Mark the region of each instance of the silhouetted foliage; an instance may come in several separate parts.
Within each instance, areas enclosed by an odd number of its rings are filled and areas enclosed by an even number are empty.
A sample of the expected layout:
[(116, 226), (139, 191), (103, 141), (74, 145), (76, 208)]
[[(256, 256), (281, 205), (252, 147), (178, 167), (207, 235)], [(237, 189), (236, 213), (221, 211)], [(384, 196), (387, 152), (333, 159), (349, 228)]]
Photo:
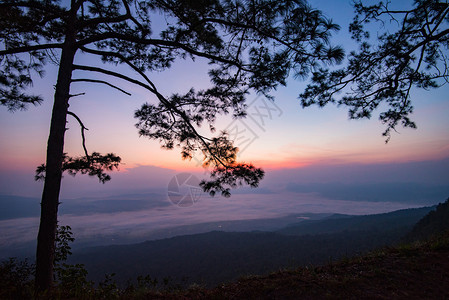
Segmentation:
[(406, 238), (408, 241), (428, 239), (435, 236), (440, 235), (446, 232), (449, 232), (449, 197), (444, 203), (440, 203), (436, 208), (436, 209), (430, 212), (419, 221), (413, 228)]
[[(331, 102), (349, 107), (349, 115), (351, 119), (370, 118), (374, 110), (385, 103), (387, 110), (380, 114), (380, 120), (387, 126), (383, 135), (390, 139), (391, 130), (395, 130), (399, 123), (405, 127), (416, 128), (416, 125), (409, 117), (413, 110), (410, 94), (412, 87), (427, 89), (436, 88), (446, 83), (449, 77), (447, 51), (449, 47), (449, 5), (446, 1), (432, 0), (415, 0), (412, 8), (396, 10), (390, 9), (392, 2), (388, 1), (369, 6), (365, 5), (359, 0), (354, 3), (356, 15), (350, 27), (352, 37), (360, 44), (360, 50), (351, 52), (346, 68), (335, 70), (323, 68), (313, 73), (312, 82), (300, 96), (303, 107), (314, 105), (324, 106)], [(372, 22), (382, 25), (377, 33), (377, 44), (370, 44), (371, 33), (364, 26)]]
[[(99, 181), (103, 183), (107, 182), (111, 179), (110, 175), (106, 174), (105, 171), (109, 170), (118, 169), (119, 165), (121, 161), (121, 158), (112, 153), (106, 155), (102, 155), (94, 151), (91, 155), (76, 157), (70, 157), (64, 154), (63, 160), (62, 171), (67, 171), (69, 175), (75, 176), (77, 173), (86, 174), (90, 176), (94, 176), (98, 177)], [(35, 180), (45, 180), (45, 173), (46, 167), (43, 163), (42, 165), (38, 166), (36, 170)]]
[(0, 264), (0, 299), (15, 299), (19, 300), (24, 299), (31, 299), (33, 294), (33, 273), (35, 266), (27, 261), (28, 260), (20, 261), (15, 258), (11, 258), (8, 260), (2, 261)]

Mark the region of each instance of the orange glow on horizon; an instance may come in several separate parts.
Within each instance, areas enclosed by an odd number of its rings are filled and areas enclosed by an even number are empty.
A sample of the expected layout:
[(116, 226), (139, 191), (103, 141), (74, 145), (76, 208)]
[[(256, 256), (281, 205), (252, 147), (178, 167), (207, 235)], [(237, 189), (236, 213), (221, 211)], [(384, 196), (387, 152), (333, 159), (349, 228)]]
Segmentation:
[(289, 161), (286, 160), (282, 161), (276, 161), (260, 160), (256, 160), (252, 162), (251, 162), (254, 166), (263, 168), (264, 169), (278, 170), (281, 169), (293, 169), (306, 167), (313, 164), (313, 162), (302, 162), (293, 160)]
[[(295, 169), (313, 166), (352, 164), (360, 164), (365, 165), (374, 164), (405, 163), (415, 161), (427, 160), (427, 161), (443, 159), (449, 157), (448, 151), (437, 151), (431, 155), (423, 155), (421, 152), (414, 155), (401, 156), (401, 152), (391, 151), (387, 153), (347, 153), (333, 156), (317, 154), (313, 156), (309, 154), (302, 157), (285, 155), (285, 158), (277, 158), (276, 160), (256, 159), (238, 159), (237, 162), (252, 164), (259, 168), (271, 170), (290, 169)], [(134, 163), (124, 164), (120, 167), (120, 171), (127, 172), (128, 169), (132, 169), (141, 166), (150, 166), (172, 170), (178, 172), (189, 172), (196, 173), (207, 172), (208, 168), (203, 168), (199, 159), (183, 160), (179, 158), (178, 160), (161, 160), (157, 163)]]

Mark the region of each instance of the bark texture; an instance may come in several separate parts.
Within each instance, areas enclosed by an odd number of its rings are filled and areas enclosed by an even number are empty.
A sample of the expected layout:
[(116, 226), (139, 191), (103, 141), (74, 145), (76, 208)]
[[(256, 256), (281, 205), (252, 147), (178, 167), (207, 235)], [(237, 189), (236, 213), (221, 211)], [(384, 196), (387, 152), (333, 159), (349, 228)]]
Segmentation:
[[(53, 268), (55, 249), (55, 244), (59, 198), (62, 175), (62, 165), (68, 106), (68, 101), (70, 97), (70, 86), (72, 74), (72, 67), (76, 50), (74, 26), (68, 26), (66, 37), (62, 51), (54, 99), (50, 129), (47, 147), (46, 170), (44, 185), (41, 204), (41, 216), (38, 236), (36, 256), (36, 270), (35, 283), (37, 292), (47, 291), (52, 288), (53, 280)], [(76, 17), (76, 11), (70, 16), (73, 22)]]

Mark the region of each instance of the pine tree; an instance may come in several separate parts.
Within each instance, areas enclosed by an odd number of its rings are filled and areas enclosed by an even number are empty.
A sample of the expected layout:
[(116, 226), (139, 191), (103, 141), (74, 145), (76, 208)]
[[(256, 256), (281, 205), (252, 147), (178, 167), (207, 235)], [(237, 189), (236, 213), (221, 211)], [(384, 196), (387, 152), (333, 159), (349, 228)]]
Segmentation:
[[(403, 127), (416, 128), (415, 122), (410, 119), (413, 109), (411, 98), (411, 91), (413, 87), (427, 90), (439, 87), (448, 82), (449, 76), (448, 61), (449, 39), (449, 5), (447, 1), (435, 0), (415, 0), (411, 9), (392, 9), (393, 1), (388, 1), (369, 6), (358, 0), (354, 4), (356, 16), (350, 26), (351, 37), (358, 42), (360, 47), (358, 51), (351, 52), (346, 68), (334, 70), (322, 68), (313, 73), (312, 82), (300, 96), (303, 107), (314, 105), (324, 106), (330, 103), (335, 103), (349, 108), (349, 118), (354, 119), (370, 118), (376, 109), (387, 107), (386, 111), (381, 112), (379, 118), (387, 126), (383, 134), (388, 142), (392, 133), (400, 123)], [(373, 23), (379, 25), (379, 29), (376, 33), (366, 29), (366, 25)], [(371, 39), (373, 35), (378, 38)]]
[[(281, 85), (285, 85), (288, 75), (303, 77), (320, 66), (342, 61), (343, 49), (329, 45), (329, 35), (339, 27), (302, 0), (72, 0), (68, 3), (55, 0), (0, 0), (0, 38), (2, 46), (0, 52), (0, 103), (12, 111), (41, 103), (44, 99), (26, 92), (36, 74), (43, 77), (47, 61), (57, 61), (58, 71), (45, 164), (38, 167), (36, 177), (44, 180), (36, 261), (36, 287), (39, 292), (52, 288), (58, 206), (62, 173), (66, 171), (72, 174), (81, 173), (97, 176), (102, 183), (111, 178), (104, 172), (117, 168), (121, 158), (113, 154), (88, 153), (84, 138), (85, 127), (81, 120), (69, 107), (71, 85), (79, 83), (107, 85), (124, 93), (129, 92), (110, 83), (106, 78), (114, 77), (144, 88), (157, 100), (158, 104), (145, 104), (136, 113), (138, 131), (141, 135), (160, 141), (163, 147), (169, 149), (179, 146), (183, 158), (191, 158), (196, 150), (203, 153), (205, 166), (211, 167), (211, 180), (202, 182), (203, 189), (212, 194), (219, 192), (228, 197), (232, 188), (243, 183), (255, 188), (264, 175), (263, 170), (247, 163), (236, 161), (237, 148), (225, 133), (209, 137), (199, 134), (198, 127), (207, 123), (213, 135), (216, 115), (231, 114), (238, 119), (245, 116), (245, 99), (249, 92), (253, 91), (271, 98), (270, 91)], [(191, 59), (201, 58), (210, 62), (212, 68), (209, 72), (211, 87), (203, 90), (192, 89), (184, 95), (176, 94), (168, 96), (157, 88), (146, 74), (170, 68), (177, 58)], [(79, 122), (83, 136), (84, 157), (71, 157), (64, 153), (64, 139), (68, 114)], [(104, 62), (104, 67), (76, 64), (73, 59), (81, 52)], [(151, 23), (155, 15), (165, 15), (167, 23), (158, 36), (152, 32)], [(115, 72), (106, 66), (113, 64), (127, 65), (135, 74), (131, 77)]]

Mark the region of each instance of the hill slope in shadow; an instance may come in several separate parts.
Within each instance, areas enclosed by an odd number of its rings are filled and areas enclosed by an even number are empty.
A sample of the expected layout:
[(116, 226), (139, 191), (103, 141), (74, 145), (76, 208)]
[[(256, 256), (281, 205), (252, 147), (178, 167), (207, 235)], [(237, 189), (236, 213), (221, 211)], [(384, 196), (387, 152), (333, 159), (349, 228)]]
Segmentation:
[(317, 267), (301, 268), (291, 271), (280, 271), (264, 276), (254, 276), (241, 279), (233, 283), (217, 287), (213, 289), (193, 289), (179, 293), (160, 294), (151, 294), (161, 299), (329, 299), (449, 299), (449, 293), (449, 232), (446, 233), (427, 242), (404, 245), (393, 248), (386, 248), (375, 251), (367, 255)]
[[(363, 216), (340, 216), (320, 221), (305, 221), (275, 232), (228, 232), (214, 231), (206, 233), (182, 236), (137, 244), (96, 247), (74, 252), (71, 263), (85, 263), (90, 278), (98, 282), (104, 278), (104, 274), (115, 273), (117, 281), (122, 284), (141, 275), (149, 275), (153, 278), (170, 278), (174, 283), (186, 286), (195, 283), (212, 286), (250, 274), (265, 274), (279, 269), (326, 263), (333, 260), (366, 252), (378, 247), (398, 242), (413, 226), (421, 218), (433, 208), (421, 208), (394, 212), (386, 214)], [(291, 235), (292, 228), (296, 230), (295, 235)], [(299, 229), (303, 230), (301, 235)]]
[(411, 232), (407, 235), (406, 240), (409, 241), (414, 241), (418, 240), (427, 239), (431, 237), (436, 234), (449, 230), (449, 197), (444, 203), (440, 203), (436, 208), (436, 209), (431, 211), (418, 222), (413, 228)]

